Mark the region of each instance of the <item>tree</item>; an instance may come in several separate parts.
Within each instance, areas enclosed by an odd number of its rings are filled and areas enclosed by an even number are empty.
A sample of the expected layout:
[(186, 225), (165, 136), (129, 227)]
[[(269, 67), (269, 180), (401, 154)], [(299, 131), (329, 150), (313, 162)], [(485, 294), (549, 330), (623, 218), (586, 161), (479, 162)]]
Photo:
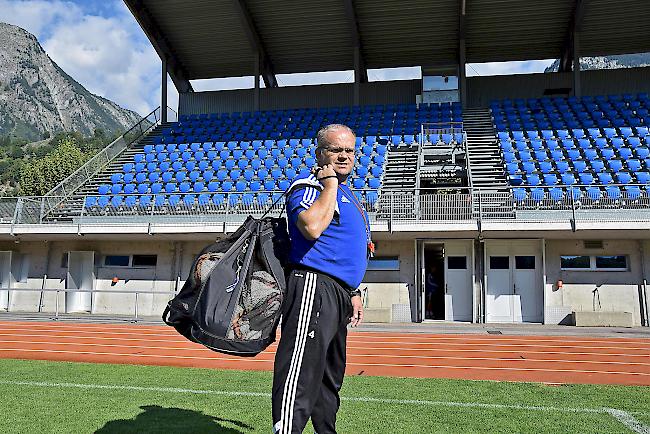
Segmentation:
[(58, 144), (55, 150), (41, 158), (30, 160), (24, 164), (20, 173), (20, 189), (22, 195), (39, 196), (44, 195), (77, 169), (87, 160), (89, 156), (80, 150), (75, 140), (70, 137), (64, 137)]

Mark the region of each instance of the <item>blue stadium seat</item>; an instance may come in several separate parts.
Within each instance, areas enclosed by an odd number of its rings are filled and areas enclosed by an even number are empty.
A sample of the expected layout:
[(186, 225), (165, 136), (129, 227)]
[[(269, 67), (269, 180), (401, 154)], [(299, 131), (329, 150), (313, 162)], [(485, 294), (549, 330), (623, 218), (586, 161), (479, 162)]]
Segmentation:
[(615, 173), (616, 172), (620, 171), (623, 169), (623, 165), (622, 161), (618, 160), (608, 160), (607, 162), (611, 171)]
[(621, 196), (621, 192), (619, 187), (615, 186), (607, 186), (606, 189), (607, 195), (610, 199), (614, 200), (618, 200)]
[(601, 199), (602, 195), (602, 191), (597, 187), (587, 187), (586, 190), (586, 194), (588, 198), (594, 201), (597, 201)]
[(587, 163), (584, 161), (580, 160), (576, 161), (574, 159), (573, 164), (574, 170), (579, 173), (585, 172), (587, 169)]
[(614, 182), (613, 179), (612, 175), (608, 172), (603, 172), (597, 174), (598, 179), (601, 184), (610, 184)]
[[(175, 194), (174, 194), (167, 197), (167, 204), (171, 207), (176, 207), (180, 201), (180, 196)], [(162, 204), (159, 205), (158, 198), (157, 196), (156, 200), (156, 206), (161, 206), (164, 204), (164, 195)]]
[(513, 194), (515, 201), (519, 202), (523, 202), (526, 199), (527, 195), (527, 191), (523, 188), (517, 188), (513, 189)]
[(604, 171), (605, 169), (605, 165), (603, 161), (601, 160), (594, 160), (590, 162), (592, 170), (596, 173), (599, 173)]
[(595, 182), (593, 176), (589, 173), (580, 173), (578, 174), (579, 178), (579, 181), (581, 185), (590, 185), (594, 183)]
[(151, 195), (143, 195), (138, 198), (138, 206), (142, 208), (147, 208), (151, 205), (152, 197)]
[(212, 195), (212, 202), (215, 206), (219, 207), (223, 205), (224, 201), (224, 195), (219, 193)]
[(626, 172), (618, 172), (615, 174), (617, 183), (622, 184), (628, 184), (632, 182), (632, 177), (630, 173)]
[(624, 189), (626, 191), (626, 195), (628, 199), (633, 200), (637, 200), (641, 195), (641, 189), (637, 186), (625, 186)]
[(164, 206), (166, 202), (167, 198), (166, 195), (160, 194), (159, 194), (155, 196), (154, 201), (154, 206), (159, 208)]

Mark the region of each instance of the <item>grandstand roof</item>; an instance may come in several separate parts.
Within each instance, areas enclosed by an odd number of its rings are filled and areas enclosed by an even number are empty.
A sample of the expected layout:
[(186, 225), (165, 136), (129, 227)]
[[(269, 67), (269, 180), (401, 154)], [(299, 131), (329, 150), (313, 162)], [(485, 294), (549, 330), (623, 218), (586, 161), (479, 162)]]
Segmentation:
[[(365, 68), (450, 65), (458, 63), (460, 38), (465, 35), (467, 63), (559, 58), (569, 44), (569, 31), (575, 21), (580, 31), (580, 56), (609, 55), (650, 51), (650, 34), (646, 25), (650, 20), (650, 2), (643, 0), (546, 0), (321, 0), (317, 1), (275, 0), (124, 0), (161, 56), (168, 57), (171, 76), (185, 80), (254, 75), (256, 52), (261, 53), (263, 69), (273, 74), (354, 69), (354, 49), (357, 40)], [(466, 1), (465, 18), (461, 19), (461, 1)]]

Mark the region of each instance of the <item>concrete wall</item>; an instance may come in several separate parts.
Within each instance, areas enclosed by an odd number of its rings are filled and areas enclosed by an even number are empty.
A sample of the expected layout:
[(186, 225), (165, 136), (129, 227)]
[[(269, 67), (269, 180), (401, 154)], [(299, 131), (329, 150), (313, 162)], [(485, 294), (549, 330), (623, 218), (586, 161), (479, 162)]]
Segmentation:
[[(23, 288), (41, 289), (46, 272), (45, 289), (65, 289), (67, 268), (62, 266), (62, 257), (69, 251), (95, 251), (96, 263), (95, 272), (97, 277), (95, 288), (100, 291), (114, 290), (165, 291), (170, 295), (140, 294), (138, 302), (139, 315), (160, 315), (176, 286), (176, 275), (180, 276), (180, 289), (197, 253), (210, 241), (87, 241), (81, 239), (72, 241), (40, 242), (0, 242), (0, 251), (10, 250), (18, 253), (18, 257), (28, 258), (28, 271), (26, 281), (16, 281), (11, 292), (10, 311), (37, 312), (41, 300), (43, 312), (55, 312), (56, 293), (44, 292), (42, 300), (40, 292), (19, 291)], [(646, 304), (650, 305), (649, 294), (642, 291), (643, 276), (650, 277), (650, 240), (640, 242), (633, 240), (605, 240), (603, 250), (584, 250), (582, 241), (562, 240), (546, 240), (545, 319), (546, 323), (558, 323), (572, 311), (627, 311), (633, 314), (635, 325), (643, 325), (642, 297), (646, 297)], [(380, 240), (377, 244), (377, 256), (399, 256), (400, 271), (368, 271), (359, 288), (368, 287), (368, 308), (390, 309), (412, 314), (415, 288), (414, 240)], [(583, 254), (604, 255), (624, 254), (629, 256), (629, 272), (612, 272), (560, 271), (560, 255), (579, 255)], [(93, 302), (93, 313), (132, 315), (134, 311), (134, 296), (130, 294), (111, 294), (107, 292), (95, 295)], [(103, 266), (102, 257), (107, 254), (158, 254), (157, 267), (133, 269)], [(64, 312), (65, 297), (62, 292), (59, 296), (59, 311)], [(599, 284), (600, 306), (592, 292)], [(564, 280), (564, 287), (558, 290), (555, 285), (558, 279)], [(114, 275), (120, 280), (115, 286), (110, 283)], [(644, 248), (643, 261), (639, 246)]]
[[(543, 97), (546, 89), (573, 89), (573, 77), (572, 72), (566, 73), (544, 73), (495, 76), (483, 76), (469, 77), (467, 81), (468, 92), (467, 99), (468, 107), (486, 107), (492, 99), (517, 98), (536, 98)], [(650, 92), (650, 67), (608, 70), (589, 70), (581, 72), (581, 83), (582, 95), (615, 94), (625, 93)]]
[[(350, 83), (285, 87), (260, 89), (260, 110), (269, 110), (299, 108), (315, 108), (354, 105), (354, 85)], [(237, 90), (184, 93), (179, 95), (179, 114), (238, 112), (254, 110), (254, 89), (241, 89)], [(359, 91), (360, 105), (416, 103), (416, 95), (421, 94), (421, 80), (401, 80), (396, 81), (361, 83)]]
[[(584, 249), (582, 240), (546, 240), (546, 262), (545, 303), (548, 318), (549, 312), (594, 311), (610, 312), (615, 311), (624, 311), (633, 313), (635, 327), (641, 325), (640, 299), (642, 280), (642, 266), (648, 271), (649, 267), (647, 254), (643, 265), (639, 249), (640, 242), (632, 240), (604, 240), (604, 249)], [(560, 255), (628, 255), (628, 271), (560, 271)], [(556, 284), (558, 280), (563, 280), (563, 287), (558, 289)], [(598, 287), (597, 293), (592, 292)]]
[(364, 277), (359, 289), (368, 288), (368, 308), (388, 308), (392, 311), (395, 307), (396, 313), (393, 319), (399, 321), (405, 321), (406, 318), (398, 313), (408, 311), (408, 318), (410, 318), (410, 290), (415, 287), (414, 262), (415, 258), (413, 241), (399, 241), (381, 240), (376, 242), (377, 246), (376, 257), (398, 256), (400, 271), (368, 271)]

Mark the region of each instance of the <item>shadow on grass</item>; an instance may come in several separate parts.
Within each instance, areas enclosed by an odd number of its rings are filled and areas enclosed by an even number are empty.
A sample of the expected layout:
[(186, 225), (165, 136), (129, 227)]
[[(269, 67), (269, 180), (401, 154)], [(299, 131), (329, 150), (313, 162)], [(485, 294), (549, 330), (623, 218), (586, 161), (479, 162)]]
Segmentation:
[(219, 418), (215, 416), (207, 415), (197, 411), (177, 408), (166, 408), (154, 405), (140, 407), (144, 411), (132, 419), (122, 419), (107, 422), (104, 426), (94, 433), (99, 434), (150, 433), (207, 433), (230, 434), (242, 434), (252, 431), (253, 427), (240, 421)]

